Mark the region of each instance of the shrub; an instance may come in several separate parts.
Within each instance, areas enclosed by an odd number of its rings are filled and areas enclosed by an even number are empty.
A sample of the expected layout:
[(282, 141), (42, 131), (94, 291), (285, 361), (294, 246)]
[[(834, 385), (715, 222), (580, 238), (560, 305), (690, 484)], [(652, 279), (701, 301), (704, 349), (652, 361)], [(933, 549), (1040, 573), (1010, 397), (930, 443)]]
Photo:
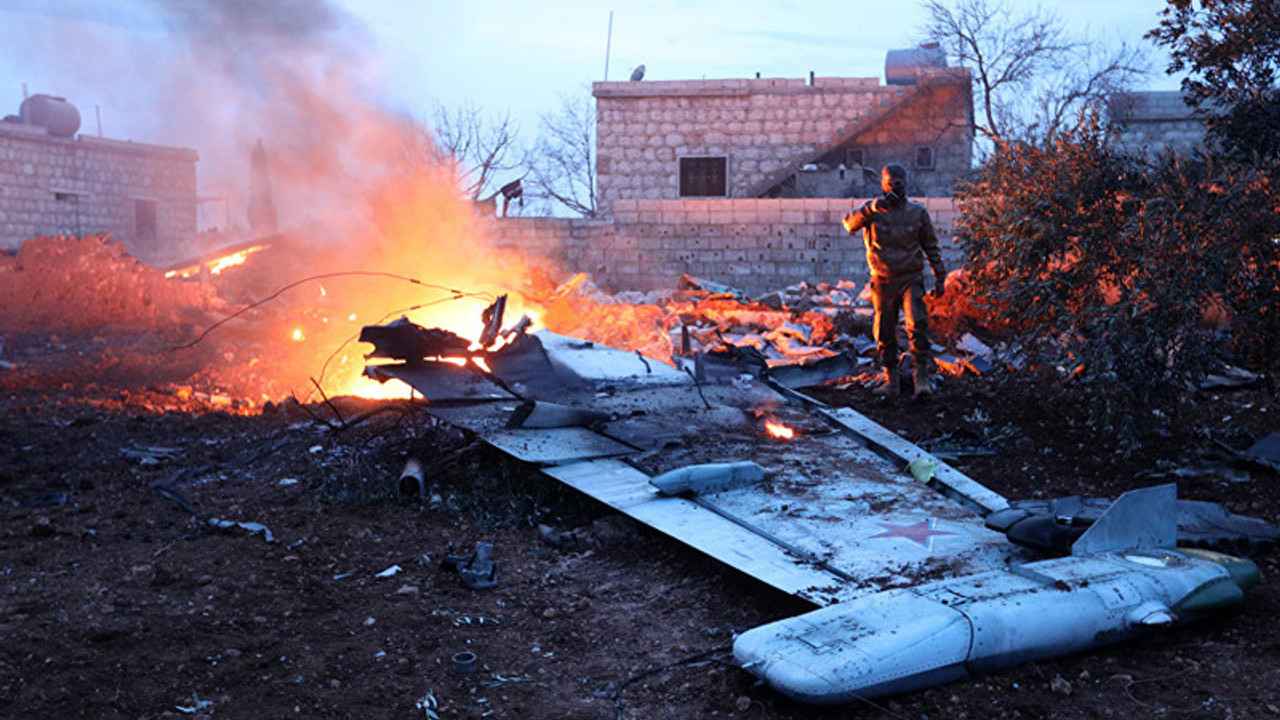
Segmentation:
[(1075, 376), (1098, 387), (1108, 413), (1132, 415), (1170, 404), (1184, 388), (1200, 379), (1218, 360), (1217, 332), (1203, 321), (1209, 309), (1225, 309), (1233, 324), (1235, 345), (1248, 360), (1274, 368), (1280, 336), (1280, 286), (1277, 262), (1277, 196), (1264, 171), (1202, 155), (1188, 158), (1170, 153), (1148, 162), (1119, 154), (1108, 146), (1106, 134), (1096, 117), (1088, 116), (1074, 128), (1032, 144), (1010, 145), (997, 150), (975, 179), (961, 188), (960, 231), (967, 237), (973, 294), (1035, 357), (1079, 369)]

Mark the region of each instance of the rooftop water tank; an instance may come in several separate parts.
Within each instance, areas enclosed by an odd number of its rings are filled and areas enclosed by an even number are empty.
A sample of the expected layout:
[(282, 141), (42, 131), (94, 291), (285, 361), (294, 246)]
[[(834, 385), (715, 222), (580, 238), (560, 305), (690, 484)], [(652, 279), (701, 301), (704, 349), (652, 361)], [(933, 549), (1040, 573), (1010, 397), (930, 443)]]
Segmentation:
[(946, 52), (936, 43), (927, 43), (915, 48), (889, 50), (886, 55), (885, 68), (885, 80), (887, 85), (915, 85), (921, 70), (928, 68), (947, 68)]
[(80, 127), (80, 115), (77, 109), (63, 98), (42, 94), (36, 94), (24, 99), (20, 107), (19, 114), (24, 124), (44, 127), (53, 137), (68, 138), (73, 137)]

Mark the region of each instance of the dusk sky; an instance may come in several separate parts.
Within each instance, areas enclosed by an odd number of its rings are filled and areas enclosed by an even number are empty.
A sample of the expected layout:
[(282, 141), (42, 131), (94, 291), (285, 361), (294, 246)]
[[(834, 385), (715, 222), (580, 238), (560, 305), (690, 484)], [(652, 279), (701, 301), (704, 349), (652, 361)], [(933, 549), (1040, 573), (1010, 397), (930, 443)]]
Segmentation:
[[(886, 50), (916, 46), (925, 14), (917, 3), (648, 0), (614, 7), (610, 42), (610, 7), (592, 0), (544, 2), (433, 0), (56, 0), (5, 0), (0, 13), (0, 115), (16, 114), (26, 92), (63, 96), (80, 108), (82, 132), (107, 137), (196, 148), (201, 154), (202, 191), (230, 146), (238, 156), (258, 137), (273, 134), (253, 126), (270, 107), (284, 102), (278, 66), (286, 66), (289, 83), (301, 79), (316, 93), (333, 99), (333, 114), (354, 111), (352, 97), (380, 108), (428, 121), (434, 107), (470, 103), (492, 116), (510, 112), (527, 142), (537, 134), (539, 116), (558, 107), (561, 95), (586, 94), (588, 83), (604, 79), (607, 48), (609, 80), (625, 80), (637, 65), (646, 65), (645, 80), (808, 76), (882, 77)], [(1153, 71), (1147, 89), (1176, 89), (1177, 83), (1163, 73), (1168, 60), (1141, 37), (1157, 23), (1164, 0), (1078, 0), (1055, 8), (1069, 30), (1111, 46), (1122, 41), (1150, 48)], [(1008, 4), (1018, 10), (1035, 4), (1016, 1)]]

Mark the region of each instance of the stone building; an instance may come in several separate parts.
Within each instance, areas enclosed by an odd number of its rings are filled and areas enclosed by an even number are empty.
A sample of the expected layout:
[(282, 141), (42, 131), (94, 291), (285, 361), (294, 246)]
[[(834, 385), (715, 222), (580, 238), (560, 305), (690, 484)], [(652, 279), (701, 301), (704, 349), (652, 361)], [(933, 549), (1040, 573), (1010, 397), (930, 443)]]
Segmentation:
[(885, 84), (874, 78), (747, 79), (607, 82), (592, 86), (597, 105), (597, 217), (592, 219), (536, 218), (500, 219), (488, 228), (497, 247), (532, 253), (570, 270), (583, 270), (607, 290), (650, 290), (674, 287), (682, 273), (729, 284), (753, 294), (801, 282), (866, 281), (868, 274), (862, 240), (844, 232), (840, 218), (867, 198), (879, 195), (879, 168), (891, 162), (903, 163), (911, 174), (908, 192), (930, 210), (949, 266), (958, 267), (964, 250), (953, 240), (956, 209), (951, 193), (955, 180), (969, 171), (972, 157), (972, 79), (968, 68), (948, 68), (938, 47), (888, 51)]
[(891, 162), (904, 163), (911, 175), (910, 193), (917, 196), (948, 196), (957, 177), (969, 170), (972, 154), (972, 83), (969, 69), (945, 67), (945, 60), (894, 67), (892, 50), (886, 65), (887, 85), (874, 78), (744, 79), (643, 82), (603, 82), (592, 85), (597, 104), (597, 198), (600, 211), (607, 216), (618, 200), (701, 198), (812, 197), (850, 197), (877, 193), (879, 167)]
[(33, 237), (65, 235), (81, 237), (106, 231), (142, 260), (152, 261), (170, 256), (168, 250), (197, 233), (196, 154), (195, 150), (77, 135), (79, 113), (61, 98), (35, 94), (24, 102), (20, 116), (6, 116), (0, 124), (0, 249), (12, 250)]
[(1147, 91), (1116, 94), (1108, 103), (1108, 118), (1113, 128), (1113, 142), (1126, 150), (1152, 155), (1168, 149), (1185, 153), (1201, 145), (1204, 141), (1206, 125), (1194, 108), (1186, 104), (1180, 91)]

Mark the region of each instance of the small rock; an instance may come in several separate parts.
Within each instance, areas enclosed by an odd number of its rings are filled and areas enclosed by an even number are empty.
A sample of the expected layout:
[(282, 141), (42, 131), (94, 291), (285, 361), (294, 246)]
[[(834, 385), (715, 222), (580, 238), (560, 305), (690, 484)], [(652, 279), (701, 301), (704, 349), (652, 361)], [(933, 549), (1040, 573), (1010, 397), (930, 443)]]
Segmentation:
[(1050, 688), (1053, 693), (1064, 696), (1070, 696), (1073, 691), (1071, 683), (1060, 676), (1055, 676), (1050, 682)]
[(372, 626), (376, 623), (376, 619), (372, 617), (367, 617), (363, 624), (366, 626)]
[(735, 709), (739, 712), (745, 712), (750, 708), (752, 701), (748, 696), (742, 695), (737, 697), (734, 703)]
[(404, 596), (409, 596), (415, 598), (419, 597), (420, 593), (420, 589), (416, 586), (408, 585), (404, 585), (394, 592), (395, 595)]
[(236, 658), (240, 657), (243, 653), (238, 650), (234, 648), (228, 648), (222, 651), (222, 654), (232, 658)]
[(542, 616), (545, 619), (553, 619), (559, 616), (559, 612), (554, 608), (549, 607), (543, 611)]
[(214, 581), (214, 576), (209, 574), (205, 574), (198, 577), (196, 581), (197, 585), (202, 586), (208, 585)]
[(1080, 681), (1086, 681), (1090, 680), (1092, 676), (1086, 668), (1079, 674), (1078, 679)]

